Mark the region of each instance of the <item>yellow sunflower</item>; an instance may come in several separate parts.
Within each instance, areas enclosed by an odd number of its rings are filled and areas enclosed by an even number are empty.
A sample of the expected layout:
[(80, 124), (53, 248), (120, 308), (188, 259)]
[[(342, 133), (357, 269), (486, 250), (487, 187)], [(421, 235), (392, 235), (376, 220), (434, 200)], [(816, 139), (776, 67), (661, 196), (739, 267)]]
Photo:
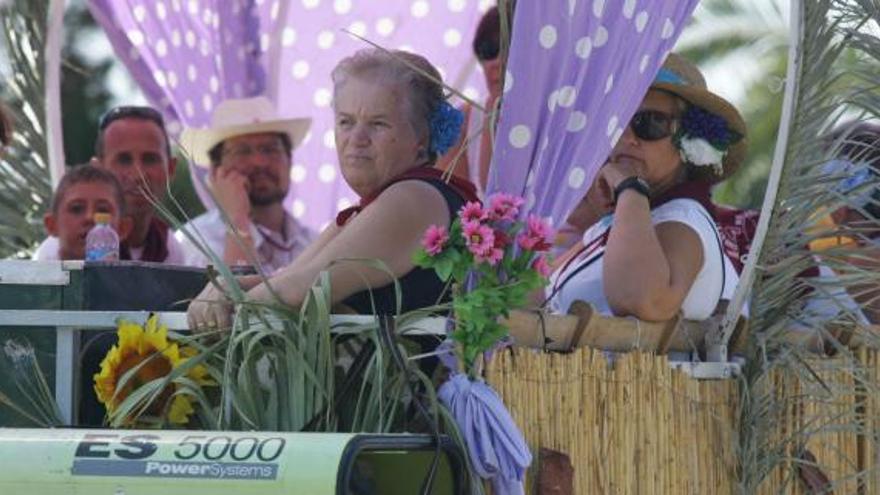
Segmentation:
[[(112, 347), (102, 362), (100, 372), (94, 375), (94, 387), (99, 401), (104, 404), (108, 412), (112, 414), (131, 392), (156, 379), (166, 376), (174, 369), (182, 365), (190, 358), (198, 353), (195, 349), (188, 347), (179, 347), (177, 343), (169, 340), (166, 325), (159, 326), (157, 315), (151, 315), (143, 327), (135, 323), (121, 320), (118, 327), (118, 344)], [(176, 393), (177, 385), (170, 383), (150, 405), (146, 410), (146, 414), (159, 417), (167, 410), (167, 420), (174, 424), (186, 424), (194, 409), (191, 396), (184, 393)], [(201, 364), (189, 370), (185, 376), (200, 385), (212, 385), (207, 369)], [(119, 382), (126, 373), (133, 368), (139, 368), (122, 386)]]

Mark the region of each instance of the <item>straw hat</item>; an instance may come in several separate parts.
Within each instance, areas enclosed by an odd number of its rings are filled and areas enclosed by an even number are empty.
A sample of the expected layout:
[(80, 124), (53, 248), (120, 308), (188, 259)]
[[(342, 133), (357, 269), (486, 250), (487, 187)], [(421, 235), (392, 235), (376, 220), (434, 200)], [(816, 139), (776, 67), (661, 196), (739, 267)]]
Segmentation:
[(206, 167), (210, 165), (209, 151), (218, 144), (229, 138), (242, 135), (261, 133), (280, 133), (289, 135), (293, 150), (302, 142), (311, 124), (311, 118), (284, 119), (279, 117), (272, 102), (264, 96), (250, 98), (225, 100), (216, 106), (211, 118), (211, 126), (204, 128), (186, 128), (181, 135), (181, 145), (197, 165)]
[(676, 53), (670, 53), (650, 87), (676, 95), (691, 104), (720, 117), (726, 121), (729, 130), (734, 131), (742, 137), (730, 146), (722, 162), (722, 172), (720, 176), (715, 176), (713, 180), (718, 182), (732, 175), (741, 165), (745, 158), (747, 149), (747, 127), (740, 113), (731, 103), (707, 89), (705, 79), (697, 67)]

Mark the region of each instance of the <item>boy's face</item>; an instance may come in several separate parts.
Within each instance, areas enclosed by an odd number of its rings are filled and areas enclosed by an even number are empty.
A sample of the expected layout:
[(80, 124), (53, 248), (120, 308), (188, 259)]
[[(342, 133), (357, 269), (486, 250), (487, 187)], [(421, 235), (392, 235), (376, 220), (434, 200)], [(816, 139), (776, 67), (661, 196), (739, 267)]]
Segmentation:
[(112, 218), (112, 224), (120, 236), (120, 241), (124, 237), (120, 229), (120, 211), (111, 185), (100, 182), (82, 182), (69, 186), (58, 206), (57, 211), (47, 214), (44, 218), (44, 224), (48, 232), (59, 239), (59, 257), (63, 260), (81, 260), (85, 258), (85, 239), (88, 232), (94, 225), (94, 213), (109, 213)]

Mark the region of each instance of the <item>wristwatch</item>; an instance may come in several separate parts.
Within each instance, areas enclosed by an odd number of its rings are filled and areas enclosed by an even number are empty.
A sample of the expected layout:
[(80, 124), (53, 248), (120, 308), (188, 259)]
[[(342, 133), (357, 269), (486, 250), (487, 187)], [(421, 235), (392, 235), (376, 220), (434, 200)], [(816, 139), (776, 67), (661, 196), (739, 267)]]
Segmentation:
[(632, 189), (638, 192), (647, 198), (650, 198), (650, 185), (643, 178), (636, 176), (632, 176), (622, 180), (614, 189), (614, 203), (616, 204), (619, 197), (624, 190)]

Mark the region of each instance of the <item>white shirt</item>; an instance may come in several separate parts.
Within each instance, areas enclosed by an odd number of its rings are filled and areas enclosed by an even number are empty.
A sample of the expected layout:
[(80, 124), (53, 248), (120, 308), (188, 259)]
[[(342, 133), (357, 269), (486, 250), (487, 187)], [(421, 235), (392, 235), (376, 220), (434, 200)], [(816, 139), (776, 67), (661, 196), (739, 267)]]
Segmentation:
[(807, 332), (814, 332), (829, 322), (840, 319), (852, 320), (859, 325), (867, 326), (871, 324), (860, 306), (847, 291), (838, 274), (826, 264), (818, 264), (819, 276), (813, 285), (813, 290), (806, 302), (799, 321), (794, 321), (790, 328), (796, 331)]
[[(59, 260), (59, 242), (57, 237), (49, 236), (42, 242), (34, 253), (31, 259), (40, 261), (55, 260)], [(166, 243), (168, 254), (166, 258), (162, 263), (172, 265), (184, 265), (184, 251), (181, 245), (170, 231), (166, 239)], [(129, 245), (129, 250), (132, 260), (140, 261), (143, 253), (143, 248), (134, 248)]]
[[(731, 299), (738, 282), (738, 276), (731, 262), (722, 252), (717, 227), (706, 210), (696, 201), (689, 199), (675, 199), (651, 210), (652, 225), (670, 222), (682, 223), (695, 232), (701, 241), (703, 256), (703, 264), (682, 305), (682, 311), (685, 319), (700, 321), (710, 317), (721, 299)], [(589, 250), (550, 276), (550, 283), (545, 290), (549, 298), (560, 283), (562, 285), (550, 301), (549, 306), (554, 312), (567, 313), (574, 300), (582, 300), (593, 304), (600, 313), (608, 315), (612, 313), (604, 293), (603, 278), (604, 244), (596, 241), (594, 250)], [(583, 240), (585, 247), (602, 236), (613, 223), (613, 217), (608, 215), (585, 231)]]
[[(297, 223), (294, 218), (285, 211), (285, 230), (288, 239), (282, 239), (281, 235), (256, 226), (252, 223), (250, 231), (261, 265), (267, 274), (271, 274), (288, 265), (316, 238), (315, 232)], [(192, 242), (191, 235), (203, 243), (222, 260), (225, 250), (227, 228), (218, 210), (213, 209), (190, 221), (174, 234), (183, 247), (185, 264), (192, 266), (204, 267), (213, 262)]]

